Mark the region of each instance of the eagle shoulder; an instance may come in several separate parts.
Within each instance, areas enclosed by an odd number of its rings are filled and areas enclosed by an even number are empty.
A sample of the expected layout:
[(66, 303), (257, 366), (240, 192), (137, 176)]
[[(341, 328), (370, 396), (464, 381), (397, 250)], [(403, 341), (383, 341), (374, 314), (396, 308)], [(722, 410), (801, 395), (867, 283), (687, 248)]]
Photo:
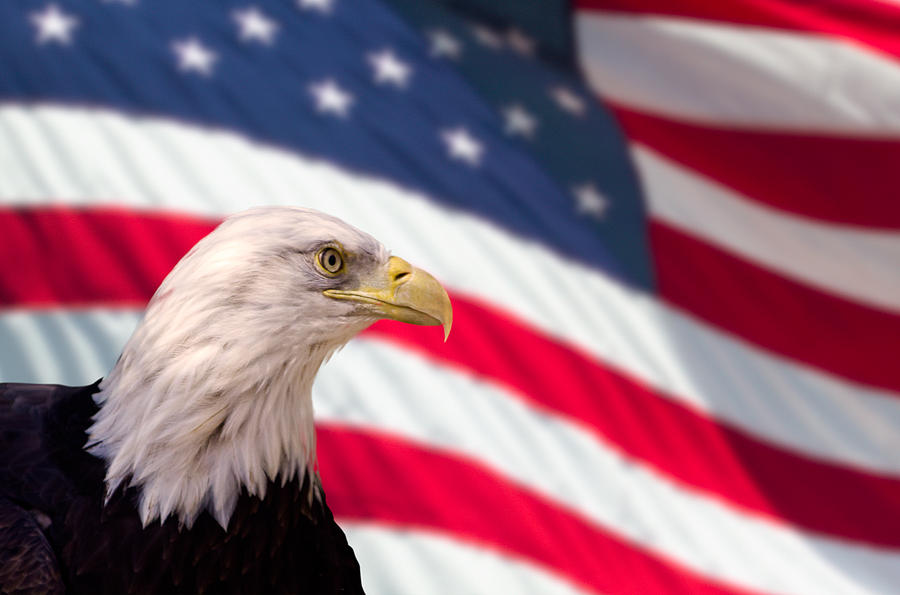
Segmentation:
[(0, 497), (0, 575), (0, 593), (61, 593), (65, 591), (59, 567), (53, 550), (42, 530), (39, 521), (47, 517), (38, 511), (27, 511), (5, 498)]

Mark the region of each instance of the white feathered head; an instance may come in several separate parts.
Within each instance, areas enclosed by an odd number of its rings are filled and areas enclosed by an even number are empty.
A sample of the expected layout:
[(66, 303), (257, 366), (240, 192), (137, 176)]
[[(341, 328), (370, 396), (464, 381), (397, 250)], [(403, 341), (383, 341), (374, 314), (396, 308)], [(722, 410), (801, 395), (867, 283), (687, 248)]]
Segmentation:
[(432, 276), (391, 255), (376, 239), (336, 218), (305, 208), (274, 207), (253, 209), (230, 217), (199, 243), (174, 267), (151, 299), (143, 319), (95, 397), (101, 408), (90, 431), (91, 452), (107, 460), (107, 493), (111, 493), (126, 480), (141, 489), (140, 513), (144, 524), (176, 514), (188, 527), (206, 507), (225, 528), (242, 487), (262, 498), (268, 482), (279, 476), (283, 482), (309, 472), (315, 461), (315, 437), (312, 414), (311, 389), (316, 372), (328, 357), (364, 328), (383, 317), (416, 324), (443, 325), (446, 338), (453, 318), (448, 294)]

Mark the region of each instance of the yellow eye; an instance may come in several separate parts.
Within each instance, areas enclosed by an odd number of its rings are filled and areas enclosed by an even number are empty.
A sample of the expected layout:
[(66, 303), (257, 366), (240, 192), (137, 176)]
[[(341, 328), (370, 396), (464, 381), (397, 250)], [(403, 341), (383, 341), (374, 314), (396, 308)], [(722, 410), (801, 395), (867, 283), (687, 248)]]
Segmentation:
[(331, 274), (337, 274), (343, 268), (343, 258), (340, 252), (331, 246), (322, 250), (318, 254), (318, 261), (323, 270)]

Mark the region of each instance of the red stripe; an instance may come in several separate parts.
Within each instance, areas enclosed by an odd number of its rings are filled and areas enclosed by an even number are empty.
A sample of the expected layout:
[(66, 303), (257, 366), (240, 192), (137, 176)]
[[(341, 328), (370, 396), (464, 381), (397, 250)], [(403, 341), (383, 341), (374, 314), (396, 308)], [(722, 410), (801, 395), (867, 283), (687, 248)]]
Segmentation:
[(167, 273), (190, 248), (218, 224), (212, 220), (153, 212), (142, 213), (114, 208), (73, 209), (66, 207), (17, 208), (0, 208), (0, 297), (0, 305), (35, 306), (72, 305), (102, 302), (145, 304)]
[(729, 0), (725, 2), (713, 2), (703, 0), (576, 0), (577, 9), (613, 11), (634, 14), (646, 14), (663, 15), (821, 34), (852, 40), (895, 56), (900, 56), (900, 7), (882, 1), (866, 0), (817, 0), (813, 2), (797, 2), (793, 0)]
[(684, 123), (619, 107), (613, 108), (628, 137), (648, 146), (670, 159), (697, 171), (749, 198), (789, 212), (838, 223), (888, 229), (900, 229), (900, 201), (896, 200), (894, 172), (900, 167), (900, 141), (832, 137), (718, 128)]
[(900, 368), (897, 364), (897, 347), (900, 336), (900, 316), (895, 315), (824, 293), (787, 279), (732, 255), (663, 223), (654, 221), (649, 227), (660, 295), (667, 301), (699, 318), (772, 351), (863, 383), (892, 390), (900, 390)]
[(383, 435), (327, 425), (317, 428), (318, 457), (327, 500), (336, 517), (409, 525), (441, 531), (547, 567), (596, 592), (613, 593), (733, 593), (739, 589), (717, 584), (588, 523), (574, 514), (489, 471), (475, 462), (422, 448), (414, 444)]
[[(509, 386), (535, 406), (556, 412), (586, 426), (600, 438), (680, 482), (708, 492), (749, 510), (805, 528), (874, 544), (900, 546), (900, 481), (812, 460), (768, 444), (711, 419), (632, 378), (501, 313), (454, 294), (455, 324), (451, 340), (445, 345), (436, 333), (407, 325), (376, 325), (371, 331)], [(63, 304), (124, 302), (143, 303), (184, 251), (212, 227), (212, 223), (178, 216), (153, 215), (107, 210), (22, 209), (13, 212), (0, 210), (0, 227), (12, 230), (0, 238), (0, 299), (7, 305)], [(672, 302), (680, 294), (669, 277), (689, 264), (700, 266), (711, 252), (679, 253), (676, 244), (662, 254), (662, 288)], [(708, 278), (727, 281), (729, 273), (703, 267), (689, 279)], [(871, 334), (848, 328), (847, 345), (868, 345)], [(776, 320), (813, 324), (806, 313), (788, 311)], [(747, 333), (758, 332), (755, 327), (777, 329), (776, 322), (760, 321), (747, 326)], [(821, 330), (798, 328), (801, 337), (820, 338)], [(865, 352), (879, 363), (892, 352), (883, 348), (882, 354)], [(837, 340), (827, 343), (835, 349), (852, 350)], [(660, 247), (659, 226), (654, 226), (654, 239)], [(826, 316), (807, 303), (805, 309)], [(706, 289), (712, 301), (721, 298)], [(740, 288), (741, 276), (731, 283)], [(690, 289), (679, 289), (690, 299)], [(764, 284), (752, 277), (749, 282)]]
[(495, 310), (455, 294), (453, 298), (454, 326), (450, 341), (442, 343), (438, 333), (425, 333), (416, 327), (390, 322), (377, 323), (368, 332), (507, 386), (533, 406), (565, 416), (632, 457), (646, 462), (676, 481), (707, 492), (756, 513), (817, 532), (890, 547), (900, 546), (900, 481), (836, 465), (824, 463), (773, 446), (681, 404), (638, 380), (600, 363)]

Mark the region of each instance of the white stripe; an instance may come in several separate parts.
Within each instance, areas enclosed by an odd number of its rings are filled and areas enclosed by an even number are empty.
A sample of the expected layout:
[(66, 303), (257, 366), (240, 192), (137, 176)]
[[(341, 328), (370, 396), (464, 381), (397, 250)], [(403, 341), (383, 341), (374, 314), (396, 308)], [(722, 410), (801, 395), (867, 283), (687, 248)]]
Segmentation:
[(141, 318), (142, 313), (131, 309), (113, 310), (0, 310), (0, 382), (16, 382), (78, 386), (90, 384), (107, 374), (112, 368), (120, 352)]
[(390, 528), (368, 523), (352, 522), (338, 517), (338, 522), (344, 531), (360, 563), (364, 591), (373, 595), (494, 595), (503, 593), (527, 595), (574, 595), (588, 593), (536, 566), (504, 556), (483, 547), (459, 541), (437, 533), (421, 530)]
[(644, 463), (627, 458), (574, 423), (539, 412), (500, 387), (429, 362), (398, 347), (357, 339), (320, 372), (314, 391), (317, 422), (377, 428), (438, 449), (468, 456), (631, 542), (710, 577), (764, 591), (793, 592), (863, 592), (867, 589), (885, 590), (900, 583), (900, 555), (830, 539), (802, 534), (770, 521), (738, 513), (717, 498), (696, 493), (665, 478)]
[(627, 289), (594, 270), (563, 258), (536, 242), (519, 239), (480, 218), (442, 208), (426, 198), (386, 182), (347, 173), (331, 165), (248, 141), (235, 134), (200, 129), (153, 119), (131, 119), (109, 112), (71, 108), (4, 106), (0, 112), (0, 204), (46, 204), (54, 199), (70, 205), (109, 204), (112, 199), (134, 208), (184, 210), (199, 214), (221, 215), (257, 204), (300, 204), (324, 210), (361, 227), (456, 290), (499, 305), (522, 320), (641, 380), (670, 398), (710, 414), (765, 439), (818, 458), (900, 475), (900, 400), (885, 391), (854, 385), (816, 370), (777, 358), (695, 321), (641, 293)]
[(580, 10), (575, 20), (577, 42), (584, 72), (592, 87), (605, 98), (641, 110), (700, 122), (726, 124), (730, 126), (830, 132), (896, 137), (900, 129), (900, 64), (854, 43), (818, 35), (670, 17), (626, 15)]
[[(506, 389), (429, 362), (400, 348), (371, 339), (356, 339), (321, 371), (313, 391), (316, 417), (319, 422), (373, 428), (477, 460), (501, 474), (631, 542), (709, 576), (763, 590), (802, 592), (853, 592), (867, 587), (884, 589), (900, 580), (900, 558), (885, 551), (792, 531), (779, 524), (735, 511), (717, 498), (698, 493), (673, 482), (641, 462), (629, 459), (574, 422), (533, 409)], [(116, 350), (104, 352), (120, 332), (127, 335), (138, 319), (138, 313), (125, 311), (76, 314), (44, 314), (49, 317), (32, 325), (22, 321), (9, 323), (9, 318), (40, 319), (26, 314), (0, 315), (0, 346), (14, 329), (14, 348), (25, 362), (36, 359), (29, 347), (53, 336), (54, 352), (44, 355), (66, 361), (61, 370), (88, 370), (73, 377), (57, 377), (49, 380), (80, 384), (92, 382), (114, 363)], [(56, 330), (75, 327), (84, 329), (84, 338)], [(40, 379), (21, 374), (14, 380), (33, 381)], [(8, 347), (1, 347), (0, 361), (6, 361)], [(0, 377), (9, 371), (0, 367)]]
[(635, 143), (631, 149), (653, 217), (781, 274), (834, 294), (872, 306), (900, 313), (900, 234), (893, 232), (879, 232), (825, 223), (785, 213), (744, 198), (717, 183), (678, 165), (648, 147)]

